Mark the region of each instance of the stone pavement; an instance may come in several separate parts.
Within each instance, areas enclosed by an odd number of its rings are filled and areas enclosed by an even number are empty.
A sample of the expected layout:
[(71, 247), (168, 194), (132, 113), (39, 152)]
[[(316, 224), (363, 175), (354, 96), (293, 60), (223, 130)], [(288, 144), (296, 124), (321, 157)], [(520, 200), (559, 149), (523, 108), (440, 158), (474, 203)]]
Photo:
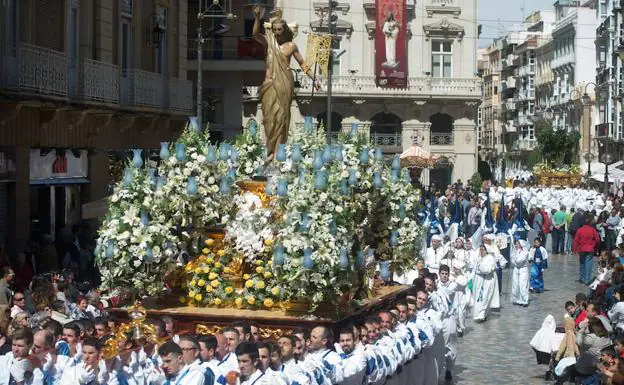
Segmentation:
[(545, 272), (545, 292), (541, 294), (531, 294), (529, 307), (520, 307), (509, 302), (509, 270), (505, 270), (500, 312), (493, 312), (485, 323), (478, 324), (469, 319), (467, 323), (468, 330), (459, 341), (458, 356), (454, 373), (454, 383), (460, 385), (493, 384), (515, 385), (540, 384), (553, 384), (542, 380), (547, 367), (537, 365), (535, 354), (528, 344), (548, 314), (552, 314), (560, 325), (565, 312), (564, 303), (569, 300), (573, 300), (577, 292), (587, 292), (587, 288), (578, 282), (578, 259), (575, 255), (549, 257), (549, 268)]

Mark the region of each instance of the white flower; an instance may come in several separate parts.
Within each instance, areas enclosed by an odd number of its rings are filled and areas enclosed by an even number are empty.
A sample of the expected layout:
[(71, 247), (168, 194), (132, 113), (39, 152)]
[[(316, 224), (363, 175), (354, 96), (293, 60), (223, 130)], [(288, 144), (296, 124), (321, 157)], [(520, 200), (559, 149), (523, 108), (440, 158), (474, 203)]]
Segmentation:
[(124, 231), (116, 238), (119, 240), (124, 240), (130, 238), (131, 235), (129, 231)]
[(339, 213), (342, 213), (343, 211), (343, 210), (342, 206), (337, 205), (335, 208), (335, 211)]

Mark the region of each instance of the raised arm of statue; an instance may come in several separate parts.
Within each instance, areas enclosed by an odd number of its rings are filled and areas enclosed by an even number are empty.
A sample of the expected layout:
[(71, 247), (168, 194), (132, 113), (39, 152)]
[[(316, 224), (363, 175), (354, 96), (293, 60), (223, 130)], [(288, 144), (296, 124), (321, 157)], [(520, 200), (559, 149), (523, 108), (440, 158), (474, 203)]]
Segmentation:
[(307, 65), (306, 65), (303, 57), (299, 51), (297, 46), (294, 44), (293, 56), (304, 72), (308, 77), (314, 81), (314, 85), (316, 90), (320, 90), (321, 86), (319, 76), (314, 74), (311, 68)]
[(264, 13), (264, 8), (260, 6), (255, 6), (253, 10), (254, 18), (254, 23), (252, 32), (254, 37), (263, 33), (263, 25), (262, 21)]

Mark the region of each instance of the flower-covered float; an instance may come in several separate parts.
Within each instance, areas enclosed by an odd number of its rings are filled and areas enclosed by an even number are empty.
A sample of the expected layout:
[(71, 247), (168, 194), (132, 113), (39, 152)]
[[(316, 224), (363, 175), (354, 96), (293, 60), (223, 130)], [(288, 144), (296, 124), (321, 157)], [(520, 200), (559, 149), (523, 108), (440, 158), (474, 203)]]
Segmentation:
[(144, 159), (141, 151), (136, 149), (110, 199), (108, 212), (101, 224), (95, 258), (102, 274), (102, 288), (114, 296), (124, 288), (131, 288), (136, 297), (175, 297), (181, 306), (244, 309), (314, 311), (320, 307), (342, 310), (365, 303), (372, 296), (377, 276), (387, 281), (393, 272), (402, 272), (412, 267), (419, 250), (423, 230), (416, 220), (420, 192), (412, 186), (409, 171), (402, 169), (399, 156), (387, 157), (354, 127), (351, 132), (341, 134), (336, 142), (328, 144), (323, 130), (315, 130), (308, 118), (303, 131), (292, 133), (289, 143), (281, 145), (272, 164), (265, 168), (265, 150), (253, 120), (234, 143), (211, 144), (208, 130), (201, 130), (193, 117), (176, 143), (163, 143), (158, 157)]
[(533, 172), (537, 180), (538, 185), (549, 186), (564, 186), (571, 187), (578, 186), (581, 182), (582, 176), (580, 167), (576, 164), (568, 165), (558, 168), (553, 167), (548, 163), (538, 163), (533, 168)]

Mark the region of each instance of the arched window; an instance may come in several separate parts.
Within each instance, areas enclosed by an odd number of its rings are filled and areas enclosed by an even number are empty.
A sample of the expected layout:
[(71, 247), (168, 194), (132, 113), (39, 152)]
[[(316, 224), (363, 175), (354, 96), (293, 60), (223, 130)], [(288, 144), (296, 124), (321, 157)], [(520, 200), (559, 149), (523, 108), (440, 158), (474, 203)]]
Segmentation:
[[(331, 128), (329, 131), (332, 133), (338, 133), (341, 131), (342, 125), (343, 116), (336, 112), (332, 111)], [(317, 116), (317, 128), (320, 128), (321, 126), (325, 127), (327, 133), (326, 121), (327, 113), (326, 111)]]
[(431, 126), (430, 131), (430, 145), (454, 145), (453, 128), (454, 130), (453, 124), (454, 120), (450, 115), (441, 113), (436, 113), (430, 117)]
[(394, 114), (385, 112), (381, 112), (374, 115), (371, 119), (371, 123), (370, 134), (371, 140), (376, 146), (380, 146), (385, 152), (402, 152), (402, 119), (398, 116)]

